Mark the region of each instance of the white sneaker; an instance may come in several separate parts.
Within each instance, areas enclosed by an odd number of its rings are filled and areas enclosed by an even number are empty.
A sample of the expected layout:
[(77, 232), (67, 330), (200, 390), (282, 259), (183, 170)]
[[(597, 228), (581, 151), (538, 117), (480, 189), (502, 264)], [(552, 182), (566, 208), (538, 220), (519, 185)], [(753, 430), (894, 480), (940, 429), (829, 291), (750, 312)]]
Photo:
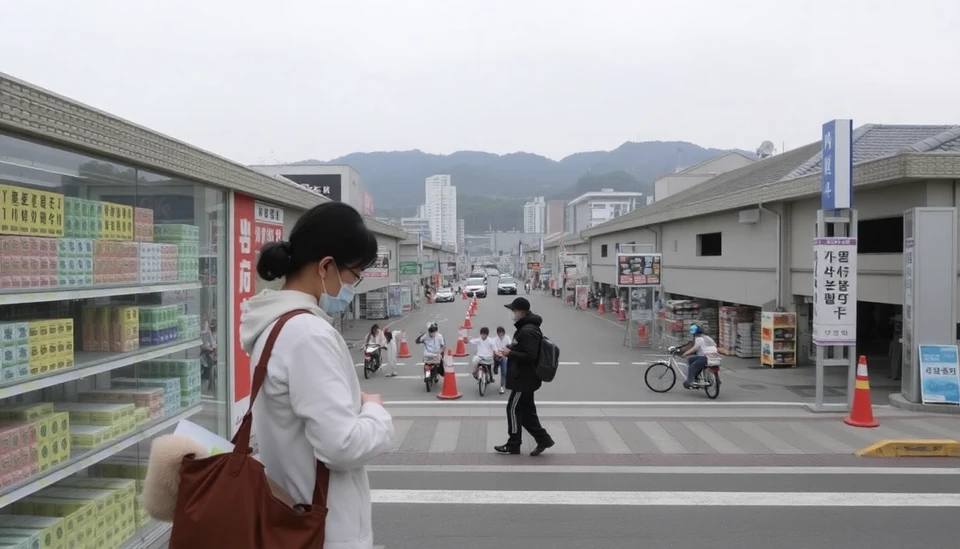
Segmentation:
[(505, 393), (505, 390), (502, 386), (499, 390), (499, 394), (501, 394), (501, 395)]

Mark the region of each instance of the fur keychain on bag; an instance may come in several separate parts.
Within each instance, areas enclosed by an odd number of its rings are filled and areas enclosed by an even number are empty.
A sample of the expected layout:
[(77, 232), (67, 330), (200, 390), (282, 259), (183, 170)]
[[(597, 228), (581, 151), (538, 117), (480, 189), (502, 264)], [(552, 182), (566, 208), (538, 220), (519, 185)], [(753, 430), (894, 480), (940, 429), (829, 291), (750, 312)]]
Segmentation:
[[(203, 446), (188, 437), (172, 434), (158, 437), (152, 443), (142, 497), (144, 508), (151, 517), (159, 521), (170, 522), (174, 519), (180, 480), (180, 468), (184, 458), (191, 455), (195, 460), (209, 457)], [(285, 491), (268, 478), (270, 489), (275, 498), (294, 510), (302, 510)]]

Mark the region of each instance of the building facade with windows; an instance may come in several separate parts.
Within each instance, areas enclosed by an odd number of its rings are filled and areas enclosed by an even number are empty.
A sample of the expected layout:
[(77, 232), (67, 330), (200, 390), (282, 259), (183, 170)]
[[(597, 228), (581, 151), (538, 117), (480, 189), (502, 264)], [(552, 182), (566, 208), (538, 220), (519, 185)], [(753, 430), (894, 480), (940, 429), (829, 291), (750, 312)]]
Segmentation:
[(442, 174), (428, 177), (425, 181), (425, 195), (424, 214), (430, 225), (430, 240), (439, 244), (456, 249), (458, 245), (457, 190), (452, 184), (450, 175)]
[(565, 232), (573, 234), (589, 229), (629, 213), (633, 211), (644, 203), (644, 194), (637, 192), (620, 192), (609, 189), (586, 193), (567, 203), (565, 210)]
[(532, 201), (526, 202), (523, 209), (524, 221), (524, 232), (541, 234), (546, 231), (546, 203), (543, 196), (535, 197)]

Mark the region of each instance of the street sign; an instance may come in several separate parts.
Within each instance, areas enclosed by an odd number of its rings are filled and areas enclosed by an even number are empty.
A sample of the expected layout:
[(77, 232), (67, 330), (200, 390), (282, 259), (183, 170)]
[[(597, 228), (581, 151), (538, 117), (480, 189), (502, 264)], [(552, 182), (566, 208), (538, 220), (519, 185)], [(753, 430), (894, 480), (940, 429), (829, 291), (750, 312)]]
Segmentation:
[(958, 347), (954, 345), (919, 345), (921, 391), (923, 404), (960, 404), (960, 361), (958, 361)]
[(852, 208), (853, 186), (853, 124), (851, 119), (839, 119), (825, 123), (822, 128), (821, 209), (828, 210), (848, 209)]
[(399, 265), (400, 272), (398, 273), (401, 275), (416, 275), (420, 274), (420, 264), (415, 261), (401, 261)]
[(823, 346), (856, 345), (857, 314), (857, 239), (849, 237), (814, 238), (814, 276), (813, 344)]

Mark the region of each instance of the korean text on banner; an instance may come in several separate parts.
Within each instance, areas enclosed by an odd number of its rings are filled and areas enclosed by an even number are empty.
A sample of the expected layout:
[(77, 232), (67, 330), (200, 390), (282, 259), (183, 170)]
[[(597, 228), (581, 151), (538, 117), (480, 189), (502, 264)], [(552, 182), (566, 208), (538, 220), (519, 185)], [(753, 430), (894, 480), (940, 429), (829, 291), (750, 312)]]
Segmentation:
[(248, 406), (252, 380), (249, 355), (240, 346), (239, 330), (242, 303), (255, 294), (254, 276), (257, 255), (265, 243), (283, 241), (283, 212), (282, 208), (258, 201), (251, 197), (234, 192), (233, 197), (232, 243), (233, 271), (233, 366), (231, 390), (231, 404), (232, 432), (236, 431)]
[(363, 271), (363, 278), (388, 278), (390, 269), (389, 262), (389, 252), (385, 251), (379, 251), (375, 262), (369, 267)]
[(958, 347), (954, 345), (919, 345), (921, 392), (923, 404), (960, 404), (960, 361), (958, 361)]
[(617, 277), (618, 286), (659, 286), (663, 283), (661, 277), (662, 271), (662, 259), (661, 254), (649, 253), (622, 253), (617, 255)]
[(821, 196), (821, 209), (826, 210), (849, 209), (853, 207), (853, 139), (852, 120), (846, 119), (839, 119), (825, 123), (822, 128)]
[(841, 345), (854, 345), (856, 341), (857, 315), (857, 239), (845, 237), (814, 239), (813, 343), (820, 346)]

